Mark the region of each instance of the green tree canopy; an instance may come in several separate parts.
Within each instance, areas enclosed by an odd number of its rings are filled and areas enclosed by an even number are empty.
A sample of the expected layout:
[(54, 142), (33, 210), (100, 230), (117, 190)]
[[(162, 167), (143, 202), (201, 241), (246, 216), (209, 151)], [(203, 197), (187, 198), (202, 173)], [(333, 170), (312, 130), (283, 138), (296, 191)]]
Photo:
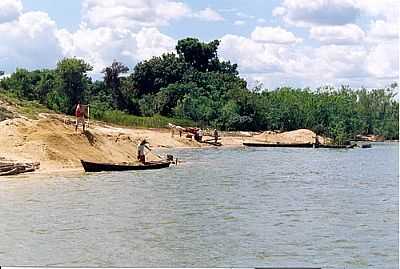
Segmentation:
[(66, 96), (67, 98), (65, 105), (69, 106), (62, 111), (68, 112), (72, 112), (74, 106), (78, 101), (82, 99), (82, 94), (88, 87), (91, 82), (91, 80), (86, 73), (93, 70), (93, 67), (81, 59), (73, 58), (65, 58), (57, 63), (56, 71), (59, 77), (60, 81), (59, 90), (60, 94)]

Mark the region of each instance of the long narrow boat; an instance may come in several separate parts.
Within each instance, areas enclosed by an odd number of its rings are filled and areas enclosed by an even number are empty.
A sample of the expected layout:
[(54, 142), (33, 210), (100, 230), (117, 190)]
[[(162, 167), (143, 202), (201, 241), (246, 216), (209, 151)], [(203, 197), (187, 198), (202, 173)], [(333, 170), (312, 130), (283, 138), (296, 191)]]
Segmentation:
[(357, 146), (357, 144), (347, 145), (333, 145), (329, 144), (323, 145), (321, 144), (315, 147), (320, 148), (325, 148), (342, 149), (351, 149)]
[(81, 163), (86, 173), (87, 172), (91, 172), (112, 171), (119, 171), (140, 170), (144, 170), (159, 169), (166, 168), (170, 166), (170, 162), (165, 161), (153, 162), (148, 162), (144, 164), (127, 164), (105, 163), (97, 163), (81, 160)]
[(254, 142), (243, 142), (244, 147), (245, 146), (254, 147), (286, 147), (305, 148), (312, 148), (313, 146), (313, 144), (309, 143), (291, 143), (287, 144), (283, 143), (272, 143)]
[(356, 144), (348, 145), (344, 145), (324, 144), (320, 144), (318, 145), (310, 143), (287, 143), (289, 144), (281, 143), (272, 143), (252, 142), (244, 142), (243, 144), (244, 146), (253, 147), (281, 147), (302, 148), (322, 148), (343, 149), (349, 149), (353, 148), (357, 145)]

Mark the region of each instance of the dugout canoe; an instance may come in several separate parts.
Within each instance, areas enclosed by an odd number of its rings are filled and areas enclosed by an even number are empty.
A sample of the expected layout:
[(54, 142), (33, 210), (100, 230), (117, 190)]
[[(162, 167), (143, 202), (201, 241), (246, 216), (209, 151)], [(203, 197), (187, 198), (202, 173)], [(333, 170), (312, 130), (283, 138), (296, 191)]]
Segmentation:
[(145, 170), (160, 169), (169, 167), (171, 163), (167, 161), (149, 162), (144, 163), (146, 164), (127, 164), (105, 163), (98, 163), (81, 160), (81, 163), (86, 173), (87, 172), (91, 172), (112, 171), (120, 171), (141, 170)]
[(356, 144), (350, 145), (344, 145), (322, 144), (317, 145), (312, 143), (287, 143), (289, 144), (281, 143), (272, 143), (252, 142), (244, 142), (243, 144), (244, 146), (253, 147), (281, 147), (302, 148), (322, 148), (343, 149), (349, 149), (353, 148), (357, 145)]
[(286, 147), (305, 148), (313, 148), (313, 144), (309, 143), (291, 143), (287, 144), (283, 143), (271, 143), (253, 142), (243, 142), (244, 147), (245, 146), (252, 147)]
[(357, 146), (357, 144), (347, 145), (334, 145), (330, 144), (322, 145), (322, 144), (315, 147), (317, 148), (324, 148), (341, 149), (351, 149)]

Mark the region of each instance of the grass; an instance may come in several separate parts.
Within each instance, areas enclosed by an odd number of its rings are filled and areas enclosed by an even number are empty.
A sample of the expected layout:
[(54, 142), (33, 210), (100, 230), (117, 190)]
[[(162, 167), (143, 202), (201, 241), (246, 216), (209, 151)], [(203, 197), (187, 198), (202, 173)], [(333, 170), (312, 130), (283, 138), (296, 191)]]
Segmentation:
[(33, 119), (38, 119), (38, 117), (39, 113), (50, 112), (52, 112), (50, 110), (43, 105), (38, 103), (37, 101), (30, 101), (19, 99), (18, 98), (8, 94), (2, 93), (0, 93), (0, 99), (11, 105), (15, 107), (17, 112), (22, 115), (28, 118)]
[(196, 126), (196, 123), (190, 120), (184, 119), (179, 119), (166, 117), (157, 115), (150, 117), (144, 117), (131, 115), (117, 110), (112, 111), (107, 111), (97, 120), (101, 120), (110, 123), (127, 126), (149, 128), (163, 128), (167, 127), (169, 123), (182, 126)]
[[(196, 126), (196, 123), (190, 120), (171, 118), (158, 115), (150, 117), (144, 117), (131, 115), (117, 110), (106, 111), (94, 119), (120, 125), (144, 128), (163, 128), (167, 127), (169, 123), (182, 126)], [(31, 119), (38, 119), (39, 113), (52, 112), (51, 110), (36, 101), (29, 101), (21, 99), (8, 93), (4, 93), (0, 92), (0, 100), (14, 107), (18, 113)], [(0, 107), (0, 117), (5, 119), (11, 117), (12, 114), (4, 108)]]

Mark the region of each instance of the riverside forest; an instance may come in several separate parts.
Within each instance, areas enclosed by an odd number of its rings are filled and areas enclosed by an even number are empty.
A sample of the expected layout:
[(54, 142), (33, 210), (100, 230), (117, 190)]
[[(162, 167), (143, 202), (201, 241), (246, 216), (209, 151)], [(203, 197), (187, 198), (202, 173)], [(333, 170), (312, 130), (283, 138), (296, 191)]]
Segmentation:
[(284, 87), (272, 90), (263, 88), (262, 84), (250, 89), (245, 80), (240, 77), (237, 65), (228, 61), (222, 61), (217, 54), (219, 43), (218, 39), (208, 43), (202, 42), (195, 38), (187, 38), (178, 41), (175, 53), (168, 53), (138, 63), (132, 70), (121, 62), (115, 61), (102, 71), (103, 80), (93, 80), (90, 76), (93, 67), (82, 59), (74, 58), (65, 58), (59, 61), (55, 69), (30, 70), (20, 69), (0, 80), (0, 94), (12, 98), (39, 103), (56, 112), (72, 114), (75, 104), (80, 101), (91, 105), (91, 117), (96, 119), (119, 124), (130, 124), (132, 118), (143, 117), (150, 117), (162, 119), (179, 124), (188, 124), (216, 128), (223, 130), (246, 130), (250, 131), (269, 130), (288, 131), (303, 128), (310, 129), (318, 134), (333, 138), (336, 143), (341, 143), (358, 135), (383, 135), (387, 139), (399, 139), (399, 104), (396, 94), (399, 85), (395, 83), (385, 88), (375, 89), (355, 89), (345, 86), (339, 88), (323, 87), (317, 89)]

